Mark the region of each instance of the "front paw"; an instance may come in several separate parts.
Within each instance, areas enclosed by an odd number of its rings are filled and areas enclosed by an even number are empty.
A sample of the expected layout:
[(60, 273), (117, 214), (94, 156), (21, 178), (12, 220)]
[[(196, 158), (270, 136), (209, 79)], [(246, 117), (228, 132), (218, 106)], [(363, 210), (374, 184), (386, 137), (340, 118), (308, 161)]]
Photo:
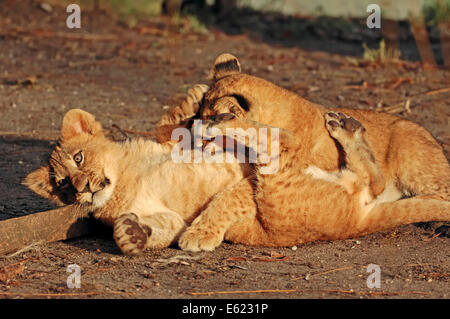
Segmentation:
[(187, 251), (195, 252), (204, 251), (211, 251), (220, 245), (223, 240), (224, 236), (221, 232), (212, 230), (206, 230), (191, 226), (181, 235), (178, 244), (181, 249)]
[(115, 222), (114, 225), (114, 238), (118, 246), (124, 254), (133, 255), (137, 254), (141, 252), (145, 249), (147, 241), (151, 234), (151, 228), (139, 222), (139, 219), (137, 215), (133, 213), (122, 214)]

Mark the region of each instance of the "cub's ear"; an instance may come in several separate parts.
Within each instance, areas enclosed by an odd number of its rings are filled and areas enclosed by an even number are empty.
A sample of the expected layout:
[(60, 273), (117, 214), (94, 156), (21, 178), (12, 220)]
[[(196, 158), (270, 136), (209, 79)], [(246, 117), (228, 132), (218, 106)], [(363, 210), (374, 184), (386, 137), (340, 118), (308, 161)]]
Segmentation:
[(22, 184), (26, 186), (31, 190), (41, 196), (50, 200), (59, 205), (64, 205), (69, 203), (73, 201), (72, 197), (69, 189), (65, 192), (58, 191), (51, 178), (50, 169), (49, 165), (46, 165), (28, 174)]
[(80, 109), (72, 109), (65, 114), (62, 125), (61, 131), (61, 135), (63, 139), (69, 139), (73, 137), (84, 133), (85, 134), (95, 135), (102, 134), (102, 127), (100, 123), (96, 121), (94, 116), (87, 112)]
[(210, 73), (210, 77), (215, 81), (230, 75), (237, 74), (241, 72), (241, 66), (239, 61), (234, 55), (227, 53), (223, 53), (217, 57), (213, 65), (213, 67)]

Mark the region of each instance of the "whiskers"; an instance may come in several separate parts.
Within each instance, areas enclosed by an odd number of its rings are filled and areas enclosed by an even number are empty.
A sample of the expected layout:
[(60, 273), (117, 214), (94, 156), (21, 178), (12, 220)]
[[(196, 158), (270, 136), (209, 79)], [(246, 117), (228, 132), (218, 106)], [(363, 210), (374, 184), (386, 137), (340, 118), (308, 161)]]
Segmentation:
[(73, 204), (73, 208), (74, 214), (75, 215), (77, 219), (89, 218), (91, 214), (92, 210), (92, 207), (85, 203), (76, 203), (78, 204)]

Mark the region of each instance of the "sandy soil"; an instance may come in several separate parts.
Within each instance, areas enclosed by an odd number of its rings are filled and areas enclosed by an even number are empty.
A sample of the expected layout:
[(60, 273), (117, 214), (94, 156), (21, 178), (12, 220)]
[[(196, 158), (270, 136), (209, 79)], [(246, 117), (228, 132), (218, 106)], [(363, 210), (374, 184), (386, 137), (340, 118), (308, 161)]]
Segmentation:
[[(208, 25), (207, 33), (199, 33), (185, 25), (175, 25), (166, 17), (153, 18), (130, 29), (104, 13), (83, 13), (83, 28), (79, 31), (67, 30), (65, 8), (54, 7), (50, 14), (39, 9), (36, 1), (0, 1), (0, 220), (53, 208), (48, 202), (37, 197), (19, 184), (27, 173), (43, 164), (55, 143), (63, 114), (71, 108), (82, 108), (95, 114), (114, 139), (121, 136), (111, 125), (141, 131), (150, 130), (167, 107), (180, 101), (189, 86), (206, 80), (210, 65), (218, 54), (229, 51), (239, 57), (245, 72), (263, 77), (321, 104), (359, 108), (373, 108), (392, 105), (409, 100), (411, 111), (397, 114), (424, 125), (442, 144), (448, 157), (450, 153), (450, 132), (448, 123), (450, 112), (450, 93), (424, 94), (431, 91), (449, 87), (450, 71), (425, 72), (414, 62), (377, 64), (367, 66), (355, 65), (353, 58), (361, 54), (361, 41), (376, 44), (379, 34), (359, 34), (359, 39), (349, 39), (339, 34), (320, 33), (313, 22), (299, 21), (306, 26), (299, 34), (273, 32), (281, 23), (279, 18), (264, 17), (273, 24), (272, 34), (267, 32), (267, 23), (252, 24), (250, 19), (232, 19)], [(0, 259), (0, 270), (9, 265), (18, 272), (0, 284), (0, 298), (311, 298), (450, 298), (450, 238), (436, 237), (431, 230), (409, 225), (356, 239), (312, 243), (293, 248), (276, 248), (248, 247), (226, 243), (211, 253), (188, 254), (175, 247), (150, 251), (139, 257), (123, 256), (115, 245), (110, 229), (100, 227), (98, 232), (86, 237), (37, 246), (11, 257)], [(78, 264), (82, 270), (81, 289), (69, 289), (66, 284), (69, 264)], [(366, 284), (368, 264), (381, 266), (381, 289), (369, 289)], [(410, 46), (410, 37), (406, 36), (403, 45)], [(95, 34), (95, 41), (82, 35)], [(221, 291), (236, 291), (225, 295)]]

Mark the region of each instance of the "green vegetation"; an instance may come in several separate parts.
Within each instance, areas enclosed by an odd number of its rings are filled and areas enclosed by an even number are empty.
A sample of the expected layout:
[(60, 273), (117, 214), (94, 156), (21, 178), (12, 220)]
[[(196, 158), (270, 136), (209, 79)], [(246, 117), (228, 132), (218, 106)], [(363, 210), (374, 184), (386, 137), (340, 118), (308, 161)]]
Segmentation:
[(401, 53), (397, 50), (391, 48), (387, 48), (385, 44), (384, 40), (381, 40), (379, 44), (379, 48), (377, 49), (370, 49), (364, 42), (363, 44), (363, 48), (364, 50), (362, 58), (364, 60), (372, 62), (383, 62), (391, 60), (398, 60), (400, 57)]
[(422, 10), (425, 20), (429, 24), (436, 24), (444, 22), (450, 22), (450, 0), (434, 0), (433, 2), (424, 6)]
[(156, 16), (161, 14), (162, 0), (104, 0), (100, 2), (111, 8), (120, 16), (129, 18), (132, 17), (136, 19), (147, 16)]

